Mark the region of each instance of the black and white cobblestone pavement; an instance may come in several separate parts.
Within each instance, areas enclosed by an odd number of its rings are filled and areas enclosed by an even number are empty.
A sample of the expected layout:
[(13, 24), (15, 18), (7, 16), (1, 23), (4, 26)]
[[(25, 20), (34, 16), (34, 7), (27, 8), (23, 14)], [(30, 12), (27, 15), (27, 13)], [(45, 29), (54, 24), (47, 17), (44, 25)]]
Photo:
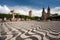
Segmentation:
[(60, 40), (60, 21), (56, 21), (44, 22), (30, 21), (22, 21), (18, 22), (2, 22), (4, 23), (0, 22), (0, 40)]

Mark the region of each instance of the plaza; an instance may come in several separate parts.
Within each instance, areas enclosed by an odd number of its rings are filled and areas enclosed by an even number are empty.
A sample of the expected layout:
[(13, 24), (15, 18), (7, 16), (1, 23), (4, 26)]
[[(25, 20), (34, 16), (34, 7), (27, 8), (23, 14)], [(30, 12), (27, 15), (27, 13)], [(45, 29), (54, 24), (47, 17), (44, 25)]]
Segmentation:
[(0, 40), (60, 40), (60, 21), (54, 21), (46, 22), (32, 21), (18, 21), (16, 22), (4, 22), (2, 23), (1, 21), (0, 26)]

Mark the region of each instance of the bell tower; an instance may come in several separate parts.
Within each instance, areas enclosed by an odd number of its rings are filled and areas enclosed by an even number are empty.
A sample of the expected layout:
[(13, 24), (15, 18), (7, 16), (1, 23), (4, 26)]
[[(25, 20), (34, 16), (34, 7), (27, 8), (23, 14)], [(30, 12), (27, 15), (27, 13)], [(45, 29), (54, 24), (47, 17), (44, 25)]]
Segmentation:
[(50, 15), (50, 7), (48, 5), (47, 13), (47, 17), (51, 16)]
[(43, 7), (42, 15), (41, 19), (44, 20), (46, 20), (46, 13), (44, 8)]

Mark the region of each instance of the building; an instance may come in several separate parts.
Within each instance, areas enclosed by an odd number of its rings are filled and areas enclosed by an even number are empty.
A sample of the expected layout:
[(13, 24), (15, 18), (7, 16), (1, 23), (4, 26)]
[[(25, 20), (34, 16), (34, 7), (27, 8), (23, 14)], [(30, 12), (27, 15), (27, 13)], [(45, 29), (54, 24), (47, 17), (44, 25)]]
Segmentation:
[(47, 13), (47, 17), (51, 16), (50, 15), (50, 7), (48, 5)]
[(32, 10), (29, 11), (29, 15), (31, 18), (32, 14)]
[[(42, 20), (46, 20), (44, 21), (49, 20), (48, 18), (51, 16), (58, 16), (58, 14), (57, 13), (53, 14), (50, 13), (50, 7), (48, 7), (47, 12), (46, 14), (44, 7), (42, 11), (41, 21)], [(52, 20), (56, 20), (56, 18), (53, 19), (52, 17)]]
[(43, 7), (41, 19), (44, 20), (48, 19), (47, 18), (47, 15), (44, 8)]

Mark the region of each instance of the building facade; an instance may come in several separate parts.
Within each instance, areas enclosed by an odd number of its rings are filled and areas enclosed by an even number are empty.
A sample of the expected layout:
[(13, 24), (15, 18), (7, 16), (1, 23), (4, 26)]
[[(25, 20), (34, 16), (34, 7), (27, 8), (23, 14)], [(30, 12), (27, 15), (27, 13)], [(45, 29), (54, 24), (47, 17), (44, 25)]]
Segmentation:
[(29, 15), (31, 18), (32, 14), (32, 10), (29, 11)]
[[(50, 13), (50, 7), (48, 7), (47, 12), (46, 14), (44, 7), (42, 11), (41, 21), (42, 20), (46, 20), (44, 21), (49, 20), (51, 20), (49, 19), (48, 19), (51, 15), (51, 17), (55, 17), (59, 15), (57, 13), (53, 14)], [(53, 20), (58, 20), (55, 18), (51, 18), (52, 21)]]
[(42, 14), (41, 20), (42, 18), (42, 20), (46, 20), (47, 16), (44, 8), (43, 7)]
[(48, 5), (47, 13), (47, 17), (51, 16), (50, 15), (50, 7)]
[(48, 7), (47, 12), (48, 13), (46, 13), (44, 8), (43, 7), (41, 19), (46, 21), (47, 19), (50, 15), (50, 7)]

